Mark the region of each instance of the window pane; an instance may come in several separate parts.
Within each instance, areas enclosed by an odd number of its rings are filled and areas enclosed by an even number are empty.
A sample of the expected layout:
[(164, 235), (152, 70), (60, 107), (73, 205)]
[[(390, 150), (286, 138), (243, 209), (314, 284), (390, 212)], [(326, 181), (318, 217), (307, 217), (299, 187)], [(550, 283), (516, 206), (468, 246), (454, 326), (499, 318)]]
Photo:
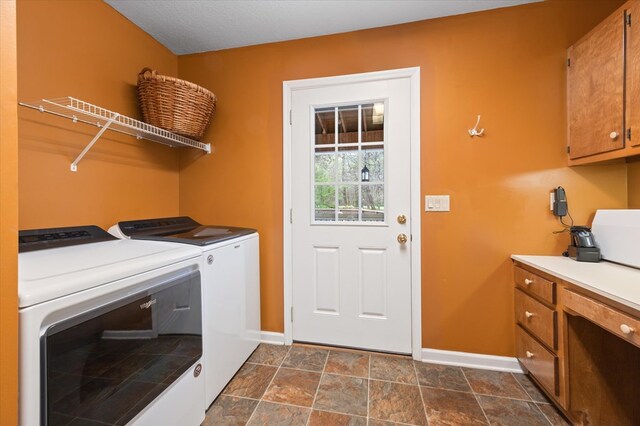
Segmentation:
[(335, 144), (335, 108), (331, 107), (332, 108), (323, 108), (315, 110), (315, 145), (330, 144)]
[(362, 164), (368, 168), (370, 177), (369, 182), (384, 182), (384, 149), (382, 145), (377, 145), (375, 146), (362, 146)]
[(315, 221), (335, 221), (335, 188), (331, 185), (315, 185)]
[(332, 151), (328, 153), (318, 153), (318, 150), (322, 150), (322, 148), (316, 150), (315, 159), (315, 182), (333, 182), (335, 179), (335, 153)]
[(358, 221), (359, 202), (358, 185), (338, 185), (338, 220), (343, 221)]
[(357, 105), (338, 107), (338, 129), (339, 143), (358, 143), (358, 107)]
[(362, 221), (384, 221), (384, 185), (378, 184), (374, 184), (370, 185), (368, 184), (362, 186)]
[[(384, 138), (384, 102), (371, 102), (367, 104), (316, 108), (314, 116), (315, 120), (313, 142), (314, 148), (312, 185), (311, 189), (314, 193), (314, 221), (327, 223), (336, 222), (384, 222), (385, 143)], [(368, 175), (367, 181), (362, 181), (362, 170), (366, 167)]]
[(342, 151), (337, 154), (337, 182), (359, 182), (359, 164), (357, 146), (354, 150), (346, 152)]
[(362, 142), (384, 142), (384, 103), (382, 102), (372, 104), (367, 104), (362, 106)]

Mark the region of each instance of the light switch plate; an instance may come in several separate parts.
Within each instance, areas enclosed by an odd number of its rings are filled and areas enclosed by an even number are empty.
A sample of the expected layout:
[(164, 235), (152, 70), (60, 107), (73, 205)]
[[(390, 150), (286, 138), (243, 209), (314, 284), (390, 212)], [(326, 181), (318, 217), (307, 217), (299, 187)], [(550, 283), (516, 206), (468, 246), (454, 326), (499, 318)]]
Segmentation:
[(425, 211), (450, 211), (450, 195), (425, 195)]

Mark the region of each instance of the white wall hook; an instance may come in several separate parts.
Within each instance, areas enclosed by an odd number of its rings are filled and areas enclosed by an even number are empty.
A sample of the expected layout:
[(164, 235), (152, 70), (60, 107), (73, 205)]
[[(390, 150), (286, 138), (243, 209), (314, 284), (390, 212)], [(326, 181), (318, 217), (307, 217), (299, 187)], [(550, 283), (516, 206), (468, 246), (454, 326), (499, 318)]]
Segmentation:
[(478, 128), (480, 121), (481, 116), (479, 114), (477, 117), (477, 121), (473, 129), (469, 129), (468, 131), (470, 136), (472, 137), (477, 136), (482, 136), (484, 132), (484, 128), (478, 130)]

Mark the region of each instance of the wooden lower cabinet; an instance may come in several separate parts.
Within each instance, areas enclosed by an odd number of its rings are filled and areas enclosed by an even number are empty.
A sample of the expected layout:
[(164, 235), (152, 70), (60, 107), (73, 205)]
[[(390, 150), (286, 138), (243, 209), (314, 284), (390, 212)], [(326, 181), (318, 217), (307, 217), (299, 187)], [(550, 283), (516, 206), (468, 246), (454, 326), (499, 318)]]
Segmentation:
[[(516, 325), (516, 355), (522, 366), (547, 395), (575, 425), (640, 425), (640, 313), (607, 298), (590, 292), (576, 285), (516, 261), (514, 269)], [(522, 286), (525, 277), (533, 282), (546, 283), (542, 294), (539, 287), (533, 287), (534, 292)], [(536, 322), (528, 321), (537, 315)]]

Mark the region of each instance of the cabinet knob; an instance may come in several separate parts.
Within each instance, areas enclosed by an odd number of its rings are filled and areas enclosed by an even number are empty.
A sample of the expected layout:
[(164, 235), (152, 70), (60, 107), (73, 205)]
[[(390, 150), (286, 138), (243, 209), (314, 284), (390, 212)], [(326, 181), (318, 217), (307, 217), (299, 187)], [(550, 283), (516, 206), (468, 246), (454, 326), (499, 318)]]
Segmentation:
[(526, 353), (525, 353), (527, 358), (533, 358), (534, 356), (535, 355), (531, 352), (530, 351), (526, 351)]
[(635, 330), (634, 328), (629, 326), (626, 324), (621, 324), (620, 327), (621, 332), (627, 335), (631, 334), (635, 332)]
[(618, 132), (614, 131), (612, 132), (611, 132), (609, 136), (610, 136), (610, 139), (615, 141), (618, 137), (619, 136)]
[(532, 318), (530, 317), (534, 316), (534, 314), (528, 311), (525, 311), (525, 314), (526, 318)]
[(529, 285), (533, 283), (533, 280), (531, 279), (525, 278), (524, 283), (527, 285)]

